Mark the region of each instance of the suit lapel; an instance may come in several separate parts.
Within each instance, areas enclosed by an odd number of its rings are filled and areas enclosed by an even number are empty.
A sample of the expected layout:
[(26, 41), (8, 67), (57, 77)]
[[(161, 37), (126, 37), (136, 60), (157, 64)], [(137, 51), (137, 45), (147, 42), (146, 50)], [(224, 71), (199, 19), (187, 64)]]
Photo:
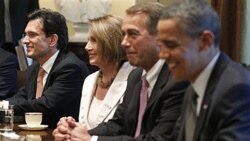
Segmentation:
[[(112, 84), (112, 88), (111, 86), (109, 90), (107, 93), (107, 94), (104, 99), (100, 107), (100, 109), (97, 116), (97, 123), (101, 123), (101, 122), (105, 121), (105, 120), (111, 113), (114, 109), (120, 102), (121, 98), (123, 97), (123, 93), (118, 91), (122, 89), (126, 86), (120, 83), (122, 82), (115, 82), (115, 80)], [(120, 89), (117, 89), (118, 88)]]
[(47, 82), (51, 82), (47, 80), (50, 80), (52, 72), (54, 72), (56, 69), (56, 65), (57, 67), (59, 63), (62, 62), (63, 62), (63, 58), (64, 58), (66, 53), (63, 51), (59, 51), (59, 53), (55, 61), (56, 62), (54, 62), (49, 74), (48, 74), (46, 82), (44, 86), (44, 89), (42, 90), (46, 90), (47, 88), (50, 84)]
[(201, 132), (204, 126), (209, 108), (212, 98), (214, 91), (215, 90), (217, 85), (218, 79), (224, 70), (226, 66), (228, 63), (227, 59), (222, 53), (218, 59), (209, 79), (206, 90), (204, 96), (200, 111), (200, 113), (197, 121), (196, 128), (194, 136), (194, 141), (196, 141), (199, 137), (200, 134), (201, 136)]
[[(169, 78), (169, 72), (166, 64), (164, 64), (159, 75), (158, 74), (158, 78), (155, 84), (150, 97), (148, 101), (147, 107), (146, 108), (146, 109), (145, 113), (149, 107), (151, 107), (155, 100), (157, 100), (160, 95), (161, 95), (161, 91), (164, 86), (166, 85)], [(141, 84), (143, 82), (140, 82), (140, 86)]]
[(97, 117), (97, 123), (100, 123), (106, 120), (106, 119), (114, 110), (121, 101), (123, 97), (127, 84), (127, 80), (129, 73), (132, 69), (128, 62), (125, 62), (117, 74), (106, 95), (100, 107), (100, 110)]
[[(140, 102), (140, 93), (142, 85), (142, 81), (141, 78), (143, 70), (142, 68), (137, 68), (136, 73), (137, 74), (132, 77), (135, 79), (137, 78), (137, 80), (132, 81), (134, 84), (134, 89), (133, 93), (134, 101), (138, 101), (134, 104), (136, 104), (136, 109), (135, 107), (136, 111), (137, 109), (136, 116), (135, 115), (136, 119), (138, 118), (137, 115), (138, 117)], [(128, 83), (130, 83), (129, 81)], [(137, 83), (134, 83), (135, 82)]]
[(27, 90), (31, 92), (27, 93), (30, 94), (29, 97), (30, 98), (32, 99), (36, 97), (36, 93), (37, 81), (37, 77), (38, 73), (39, 65), (36, 61), (35, 63), (34, 61), (33, 66), (30, 67), (34, 70), (28, 71), (31, 72), (36, 72), (33, 74), (34, 73), (30, 74), (29, 72), (28, 77), (29, 82), (33, 85)]
[(93, 98), (93, 95), (95, 91), (96, 87), (96, 83), (95, 83), (97, 78), (99, 74), (99, 70), (97, 73), (93, 73), (91, 77), (92, 78), (88, 78), (88, 83), (84, 84), (83, 90), (82, 93), (81, 104), (80, 111), (81, 111), (82, 109), (82, 113), (80, 112), (80, 118), (84, 119), (83, 120), (83, 123), (86, 124), (87, 128), (90, 128), (90, 126), (88, 122), (88, 114), (90, 107), (91, 102)]
[(207, 90), (204, 96), (204, 98), (200, 109), (200, 113), (197, 121), (194, 135), (194, 141), (196, 141), (198, 136), (200, 135), (201, 131), (204, 126), (206, 120), (206, 116), (208, 111), (211, 99), (212, 96), (216, 85), (215, 83), (217, 82), (213, 80), (214, 84), (210, 84), (208, 88), (207, 86)]

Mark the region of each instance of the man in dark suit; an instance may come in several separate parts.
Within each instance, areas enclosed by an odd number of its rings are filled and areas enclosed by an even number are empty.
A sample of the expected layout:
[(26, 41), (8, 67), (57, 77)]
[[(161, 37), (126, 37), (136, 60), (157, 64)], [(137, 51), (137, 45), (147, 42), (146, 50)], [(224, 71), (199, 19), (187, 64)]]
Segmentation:
[(26, 27), (27, 18), (27, 14), (35, 10), (35, 9), (39, 9), (39, 1), (37, 0), (1, 0), (0, 3), (0, 47), (15, 54), (15, 49), (14, 47), (18, 44), (18, 40), (20, 40), (24, 31), (25, 25)]
[(27, 56), (34, 59), (35, 61), (27, 70), (24, 88), (20, 89), (18, 93), (8, 100), (14, 105), (14, 109), (15, 115), (19, 115), (23, 116), (25, 112), (43, 112), (43, 124), (48, 124), (50, 128), (54, 128), (58, 120), (63, 116), (69, 116), (78, 117), (82, 86), (84, 79), (89, 73), (87, 66), (72, 53), (65, 50), (68, 42), (68, 32), (65, 19), (61, 14), (45, 9), (41, 9), (30, 14), (28, 18), (28, 23), (25, 29), (25, 35), (23, 41), (27, 48)]
[[(139, 67), (130, 73), (128, 80), (128, 83), (123, 101), (118, 107), (113, 118), (106, 123), (102, 123), (92, 130), (88, 131), (81, 125), (73, 121), (69, 118), (63, 118), (59, 121), (57, 129), (53, 132), (56, 141), (65, 140), (71, 138), (71, 140), (81, 140), (83, 141), (92, 139), (100, 141), (114, 141), (143, 140), (147, 141), (152, 140), (158, 140), (156, 141), (164, 140), (171, 132), (179, 115), (183, 96), (187, 83), (176, 83), (170, 74), (168, 67), (163, 60), (159, 60), (158, 54), (159, 52), (156, 42), (156, 27), (158, 19), (163, 8), (163, 5), (156, 3), (144, 3), (133, 6), (129, 8), (123, 22), (122, 29), (124, 36), (122, 43), (122, 45), (125, 49), (127, 54), (128, 60), (133, 66)], [(141, 101), (141, 92), (143, 83), (142, 79), (145, 75), (149, 85), (146, 96), (148, 100), (141, 120), (137, 117), (140, 117)], [(137, 124), (142, 120), (141, 124)]]
[(171, 140), (178, 141), (246, 141), (250, 139), (250, 80), (250, 76), (249, 71), (240, 64), (233, 61), (219, 50), (220, 35), (220, 23), (218, 15), (212, 7), (205, 1), (194, 1), (194, 0), (171, 5), (162, 11), (163, 13), (157, 25), (158, 33), (157, 38), (159, 42), (160, 52), (160, 57), (165, 59), (173, 76), (177, 80), (186, 80), (191, 82), (191, 86), (188, 90), (184, 101), (180, 121), (177, 125)]
[(17, 87), (17, 82), (16, 84), (17, 76), (17, 72), (18, 64), (17, 57), (14, 55), (0, 48), (0, 84), (0, 100), (3, 100), (10, 97), (14, 94), (16, 93)]

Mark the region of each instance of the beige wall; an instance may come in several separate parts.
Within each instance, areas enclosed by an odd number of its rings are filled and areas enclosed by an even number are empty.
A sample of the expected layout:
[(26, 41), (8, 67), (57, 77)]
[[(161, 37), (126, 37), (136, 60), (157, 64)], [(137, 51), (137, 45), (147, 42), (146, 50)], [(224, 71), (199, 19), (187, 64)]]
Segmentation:
[[(154, 1), (158, 1), (156, 0), (110, 0), (112, 1), (112, 5), (111, 9), (109, 13), (120, 16), (124, 16), (125, 14), (125, 10), (132, 5), (138, 2)], [(40, 6), (41, 7), (49, 8), (54, 10), (55, 8), (54, 0), (39, 0)], [(179, 0), (157, 0), (160, 2), (166, 5), (170, 4)], [(211, 0), (207, 0), (210, 2), (211, 2)]]
[(136, 0), (137, 3), (144, 2), (157, 2), (157, 1), (165, 5), (168, 5), (174, 2), (179, 1), (177, 0)]
[(112, 0), (112, 6), (110, 12), (112, 14), (120, 16), (124, 16), (125, 14), (125, 10), (129, 7), (135, 4), (135, 0)]
[(55, 7), (54, 0), (39, 0), (40, 7), (43, 8), (48, 8), (54, 10), (55, 10)]
[[(132, 5), (136, 4), (135, 3), (135, 0), (111, 0), (112, 2), (112, 6), (109, 12), (111, 14), (113, 14), (119, 16), (124, 16), (125, 14), (125, 10)], [(48, 8), (54, 10), (56, 10), (56, 6), (55, 5), (54, 0), (39, 0), (40, 7), (43, 8)], [(70, 39), (75, 35), (75, 31), (73, 27), (73, 25), (69, 20), (67, 23), (68, 27), (68, 31), (69, 33)]]
[[(167, 5), (177, 1), (180, 1), (178, 0), (111, 0), (112, 4), (112, 6), (109, 12), (111, 14), (113, 14), (119, 16), (124, 16), (125, 14), (125, 10), (129, 7), (135, 4), (135, 3), (151, 1), (158, 1), (164, 4), (165, 5)], [(50, 8), (48, 9), (56, 10), (56, 6), (55, 5), (54, 0), (39, 0), (40, 6), (42, 8)], [(68, 21), (67, 23), (69, 30), (69, 34), (71, 38), (74, 34), (75, 36), (75, 31), (72, 23)], [(212, 0), (208, 0), (209, 2)]]
[[(111, 0), (112, 4), (112, 6), (109, 13), (112, 14), (120, 16), (124, 16), (125, 14), (125, 9), (126, 9), (132, 5), (136, 4), (135, 3), (135, 0)], [(54, 10), (56, 9), (54, 2), (54, 0), (39, 0), (40, 6), (42, 8), (48, 8)]]

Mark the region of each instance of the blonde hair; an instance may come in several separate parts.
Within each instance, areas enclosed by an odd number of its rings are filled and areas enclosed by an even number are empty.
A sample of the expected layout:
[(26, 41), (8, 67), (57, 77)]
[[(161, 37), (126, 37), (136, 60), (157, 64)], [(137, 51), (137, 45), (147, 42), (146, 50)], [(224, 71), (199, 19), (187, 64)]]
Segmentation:
[(120, 62), (124, 60), (125, 60), (126, 56), (124, 49), (121, 46), (121, 42), (123, 37), (122, 34), (121, 27), (122, 23), (122, 19), (119, 17), (111, 15), (108, 15), (104, 16), (92, 19), (89, 20), (89, 30), (93, 36), (96, 40), (98, 47), (97, 51), (98, 50), (100, 52), (101, 56), (102, 59), (108, 62)]

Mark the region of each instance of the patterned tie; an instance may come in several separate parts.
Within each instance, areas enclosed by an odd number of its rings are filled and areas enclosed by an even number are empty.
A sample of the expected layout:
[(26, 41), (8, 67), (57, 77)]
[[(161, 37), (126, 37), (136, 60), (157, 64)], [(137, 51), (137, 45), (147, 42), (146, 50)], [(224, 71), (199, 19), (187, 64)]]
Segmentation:
[(136, 137), (140, 135), (141, 127), (142, 120), (145, 110), (147, 104), (148, 96), (148, 87), (149, 85), (146, 79), (146, 75), (145, 74), (142, 78), (142, 86), (140, 94), (140, 103), (139, 112), (137, 126), (135, 136)]
[(189, 106), (188, 105), (187, 113), (186, 117), (187, 117), (185, 126), (186, 128), (185, 127), (186, 135), (186, 140), (184, 141), (193, 141), (193, 138), (195, 130), (197, 118), (197, 100), (198, 96), (196, 92), (193, 90)]
[(36, 94), (36, 98), (38, 98), (42, 96), (43, 86), (43, 78), (46, 71), (40, 66), (39, 69), (37, 79), (37, 85)]

